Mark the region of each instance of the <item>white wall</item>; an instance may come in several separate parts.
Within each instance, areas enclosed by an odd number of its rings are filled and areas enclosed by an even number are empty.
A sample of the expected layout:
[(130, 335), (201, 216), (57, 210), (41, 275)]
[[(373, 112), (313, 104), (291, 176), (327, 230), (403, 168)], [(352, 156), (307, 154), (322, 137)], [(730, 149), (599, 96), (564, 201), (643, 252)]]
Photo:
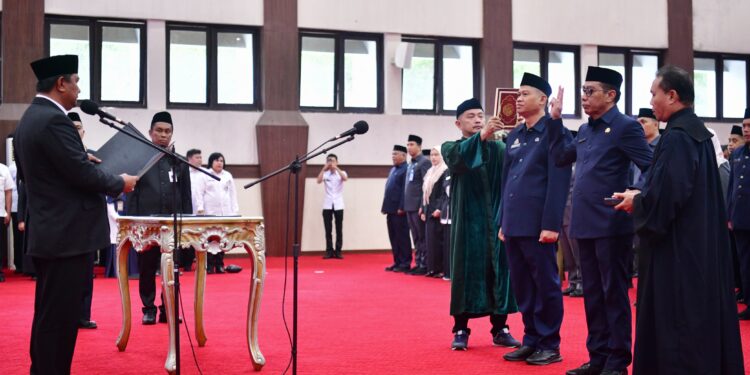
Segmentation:
[(339, 30), (362, 32), (393, 33), (478, 38), (482, 38), (482, 0), (465, 0), (461, 1), (449, 0), (381, 0), (377, 1), (361, 0), (298, 0), (299, 17), (298, 21), (300, 28)]
[(747, 40), (747, 19), (750, 14), (750, 2), (733, 0), (693, 0), (693, 30), (694, 50), (706, 52), (750, 53), (750, 45)]
[(227, 24), (248, 25), (263, 25), (263, 0), (224, 0), (216, 1), (194, 0), (130, 0), (126, 1), (106, 0), (93, 1), (75, 0), (45, 0), (45, 13), (60, 15), (74, 15), (78, 16), (168, 20), (172, 21)]
[[(386, 179), (365, 178), (361, 179), (351, 179), (344, 183), (344, 196), (345, 204), (343, 224), (343, 250), (390, 249), (385, 217), (380, 212), (383, 198)], [(324, 192), (322, 184), (317, 184), (316, 179), (306, 179), (303, 218), (303, 229), (301, 246), (303, 251), (318, 251), (325, 250), (325, 235), (322, 214), (322, 208)], [(346, 165), (342, 165), (342, 169), (346, 170)], [(335, 225), (333, 233), (335, 239)]]
[(667, 18), (667, 0), (592, 1), (571, 0), (514, 0), (512, 5), (513, 9), (513, 41), (537, 42), (578, 45), (587, 44), (610, 46), (654, 48), (664, 48), (668, 47)]

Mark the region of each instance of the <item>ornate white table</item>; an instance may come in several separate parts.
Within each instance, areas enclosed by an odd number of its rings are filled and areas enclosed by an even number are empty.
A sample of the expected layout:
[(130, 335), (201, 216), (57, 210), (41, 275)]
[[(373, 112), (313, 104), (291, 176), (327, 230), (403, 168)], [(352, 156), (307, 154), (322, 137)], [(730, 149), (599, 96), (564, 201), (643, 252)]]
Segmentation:
[[(195, 333), (199, 346), (205, 346), (207, 339), (203, 324), (203, 307), (206, 276), (206, 252), (218, 253), (218, 251), (226, 252), (241, 246), (253, 257), (253, 267), (248, 308), (246, 331), (248, 347), (254, 369), (258, 371), (264, 366), (265, 360), (258, 347), (257, 326), (265, 275), (265, 243), (263, 219), (258, 217), (194, 217), (190, 216), (177, 221), (180, 228), (180, 243), (182, 247), (192, 246), (196, 252), (197, 264), (196, 268), (194, 309), (195, 321)], [(154, 246), (159, 246), (162, 253), (161, 262), (162, 287), (168, 320), (169, 338), (169, 347), (165, 365), (166, 371), (171, 374), (176, 371), (176, 351), (175, 332), (177, 325), (174, 319), (174, 264), (173, 221), (171, 217), (144, 217), (122, 216), (117, 219), (119, 225), (117, 255), (117, 274), (121, 293), (123, 320), (121, 330), (116, 343), (119, 351), (124, 351), (127, 345), (131, 328), (131, 305), (128, 280), (127, 256), (131, 245), (137, 252), (147, 251)]]

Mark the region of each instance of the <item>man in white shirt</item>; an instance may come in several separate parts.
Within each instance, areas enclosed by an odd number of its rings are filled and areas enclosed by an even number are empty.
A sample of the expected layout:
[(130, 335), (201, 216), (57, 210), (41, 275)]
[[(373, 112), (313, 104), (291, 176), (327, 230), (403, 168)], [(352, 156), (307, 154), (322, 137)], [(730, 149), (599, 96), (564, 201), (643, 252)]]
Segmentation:
[[(347, 173), (338, 167), (338, 160), (336, 154), (329, 154), (326, 159), (326, 163), (321, 170), (317, 178), (319, 184), (325, 182), (325, 195), (323, 205), (323, 214), (326, 237), (326, 253), (323, 258), (328, 259), (332, 258), (343, 259), (342, 252), (342, 225), (344, 208), (343, 193), (343, 182), (348, 179)], [(335, 217), (336, 227), (336, 237), (335, 252), (334, 249), (332, 235), (332, 222)]]
[[(193, 214), (197, 215), (201, 215), (205, 214), (203, 197), (205, 189), (205, 175), (194, 168), (190, 168), (191, 196), (192, 202)], [(182, 264), (185, 271), (190, 271), (195, 257), (195, 250), (192, 246), (182, 249)], [(187, 151), (186, 156), (190, 164), (198, 168), (202, 168), (202, 154), (200, 149), (191, 149)]]
[[(4, 194), (0, 194), (0, 215), (3, 219), (3, 224), (0, 231), (0, 238), (7, 236), (7, 230), (11, 217), (12, 192), (15, 186), (15, 184), (8, 167), (0, 163), (0, 186), (4, 190)], [(4, 256), (8, 254), (7, 241), (0, 241), (0, 250)], [(0, 282), (4, 281), (4, 274), (0, 270)]]

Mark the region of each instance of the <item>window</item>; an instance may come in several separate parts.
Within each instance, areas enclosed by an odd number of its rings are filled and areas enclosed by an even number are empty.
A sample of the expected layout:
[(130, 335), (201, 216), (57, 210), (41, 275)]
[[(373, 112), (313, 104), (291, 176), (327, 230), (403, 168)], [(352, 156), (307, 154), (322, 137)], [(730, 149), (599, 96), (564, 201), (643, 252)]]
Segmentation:
[(607, 68), (617, 71), (622, 74), (624, 79), (621, 89), (621, 96), (617, 106), (627, 115), (636, 115), (640, 108), (650, 108), (650, 89), (656, 73), (661, 64), (660, 53), (656, 51), (600, 47), (598, 57), (598, 65)]
[(748, 100), (748, 63), (750, 56), (701, 53), (696, 53), (694, 60), (695, 111), (698, 116), (715, 119), (739, 119), (743, 117), (745, 108), (750, 107)]
[(454, 113), (457, 106), (468, 98), (479, 96), (478, 49), (475, 42), (470, 40), (421, 38), (404, 38), (403, 41), (412, 44), (414, 48), (410, 67), (402, 69), (402, 108), (405, 113), (428, 113), (449, 114)]
[(255, 28), (222, 26), (175, 24), (167, 24), (168, 51), (167, 56), (168, 73), (167, 77), (168, 95), (168, 107), (173, 108), (247, 109), (259, 109), (259, 75), (258, 32)]
[(305, 110), (364, 112), (382, 112), (383, 92), (383, 46), (382, 36), (367, 34), (350, 34), (308, 31), (301, 33), (300, 48), (300, 107)]
[(79, 99), (88, 99), (115, 106), (145, 106), (146, 48), (145, 24), (140, 21), (124, 21), (53, 17), (46, 20), (47, 43), (46, 48), (48, 55), (73, 54), (79, 56)]
[(575, 117), (580, 116), (580, 56), (578, 47), (550, 45), (542, 45), (522, 43), (514, 43), (513, 79), (514, 87), (518, 87), (525, 72), (539, 75), (548, 81), (553, 90), (552, 96), (557, 96), (557, 89), (560, 85), (565, 89), (563, 101), (563, 116), (568, 117)]

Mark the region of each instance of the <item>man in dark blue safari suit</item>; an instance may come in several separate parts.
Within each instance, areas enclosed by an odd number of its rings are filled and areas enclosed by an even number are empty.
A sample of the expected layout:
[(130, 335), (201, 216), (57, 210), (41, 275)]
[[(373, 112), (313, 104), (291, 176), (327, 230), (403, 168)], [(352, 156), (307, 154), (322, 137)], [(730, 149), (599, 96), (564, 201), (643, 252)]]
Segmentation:
[(409, 236), (409, 228), (404, 207), (405, 179), (407, 170), (406, 166), (406, 154), (407, 150), (405, 146), (395, 145), (392, 152), (392, 158), (394, 166), (392, 167), (386, 182), (385, 191), (381, 212), (386, 215), (389, 237), (392, 249), (394, 259), (394, 263), (390, 266), (386, 267), (385, 271), (404, 272), (410, 270), (411, 262), (411, 242)]
[[(576, 239), (579, 245), (583, 283), (584, 301), (588, 330), (587, 345), (590, 361), (580, 367), (566, 372), (571, 375), (600, 374), (624, 374), (632, 361), (631, 308), (628, 292), (629, 267), (627, 263), (632, 249), (634, 229), (632, 217), (626, 212), (615, 210), (604, 200), (616, 192), (624, 191), (629, 185), (628, 177), (630, 164), (634, 163), (644, 174), (652, 160), (652, 151), (645, 139), (644, 131), (637, 121), (620, 113), (616, 105), (619, 99), (622, 76), (614, 70), (597, 67), (589, 67), (582, 90), (582, 107), (590, 119), (579, 128), (576, 139), (558, 122), (550, 122), (550, 152), (559, 167), (576, 162), (576, 177), (573, 189), (570, 237)], [(560, 91), (556, 100), (563, 99)]]

